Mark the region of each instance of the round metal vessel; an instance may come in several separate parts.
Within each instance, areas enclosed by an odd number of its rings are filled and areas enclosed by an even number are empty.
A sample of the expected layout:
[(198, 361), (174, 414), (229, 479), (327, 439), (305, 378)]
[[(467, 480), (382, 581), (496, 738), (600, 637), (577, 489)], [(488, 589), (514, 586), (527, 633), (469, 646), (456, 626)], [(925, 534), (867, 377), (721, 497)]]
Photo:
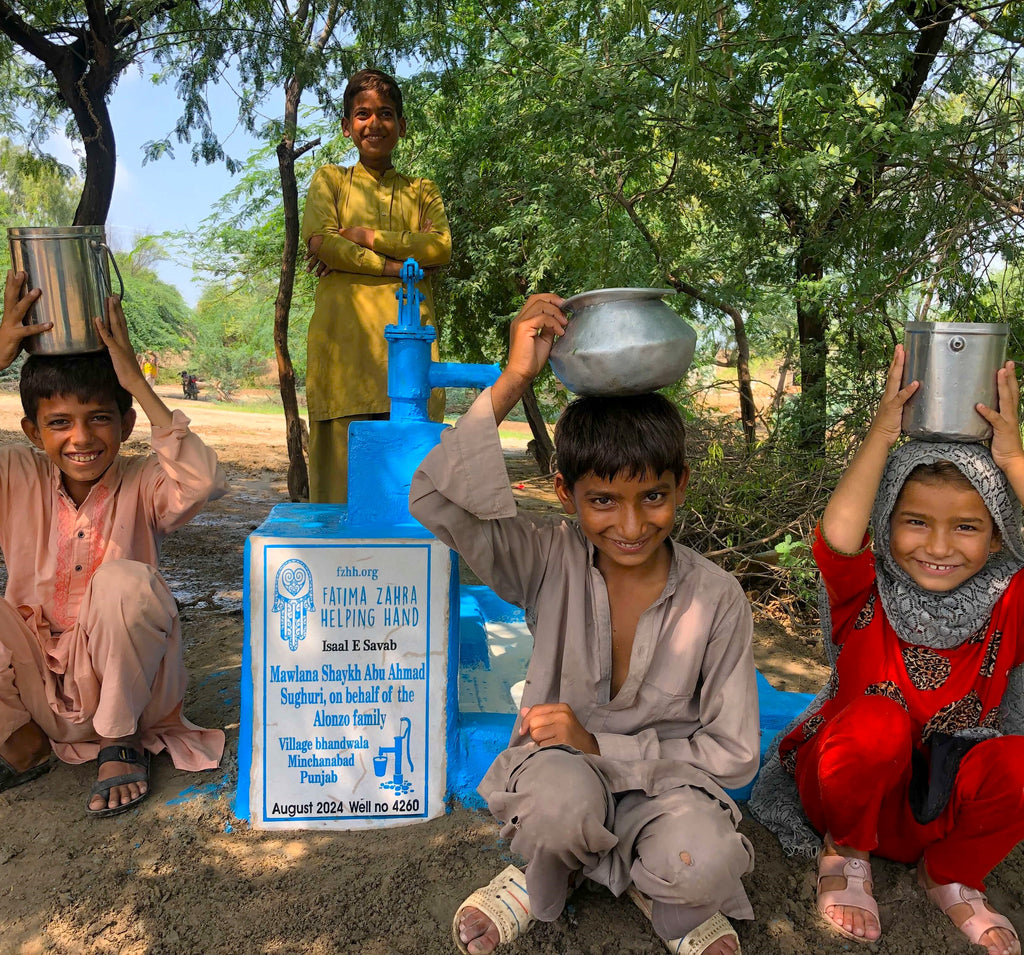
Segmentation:
[(7, 230), (13, 270), (27, 272), (28, 278), (25, 289), (40, 288), (43, 293), (28, 313), (26, 324), (54, 323), (50, 331), (25, 339), (26, 351), (38, 354), (73, 354), (99, 351), (105, 348), (93, 324), (92, 317), (103, 315), (106, 297), (112, 293), (107, 255), (121, 278), (101, 226), (71, 226), (67, 227), (14, 227)]
[(562, 310), (572, 314), (565, 333), (552, 347), (550, 361), (554, 373), (569, 390), (579, 395), (604, 396), (643, 394), (674, 383), (685, 375), (693, 358), (697, 333), (663, 299), (671, 290), (644, 288), (612, 288), (585, 292), (567, 299)]
[(939, 441), (980, 442), (990, 439), (993, 430), (975, 408), (978, 401), (993, 409), (997, 406), (996, 374), (1004, 362), (1009, 328), (1007, 324), (954, 322), (907, 322), (904, 343), (906, 358), (902, 379), (902, 387), (917, 379), (921, 385), (903, 408), (902, 433), (914, 438)]

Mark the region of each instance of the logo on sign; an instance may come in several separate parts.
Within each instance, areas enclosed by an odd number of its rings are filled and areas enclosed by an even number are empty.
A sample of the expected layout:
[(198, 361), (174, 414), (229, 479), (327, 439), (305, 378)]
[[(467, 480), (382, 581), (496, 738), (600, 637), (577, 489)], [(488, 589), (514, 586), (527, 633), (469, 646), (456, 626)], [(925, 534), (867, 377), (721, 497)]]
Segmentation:
[(307, 631), (307, 614), (315, 609), (312, 590), (313, 584), (312, 575), (308, 566), (301, 560), (293, 558), (284, 562), (278, 570), (275, 581), (273, 611), (280, 614), (280, 638), (287, 641), (291, 650), (296, 652), (299, 642), (305, 639)]

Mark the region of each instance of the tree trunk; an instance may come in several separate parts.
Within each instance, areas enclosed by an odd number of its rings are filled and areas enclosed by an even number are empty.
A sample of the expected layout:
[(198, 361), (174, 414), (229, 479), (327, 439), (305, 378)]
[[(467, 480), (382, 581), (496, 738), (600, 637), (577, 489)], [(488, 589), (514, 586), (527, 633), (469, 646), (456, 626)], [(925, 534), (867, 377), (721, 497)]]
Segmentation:
[(292, 501), (309, 500), (309, 481), (306, 460), (303, 452), (302, 425), (298, 407), (294, 371), (288, 346), (288, 330), (299, 240), (298, 192), (294, 161), (309, 145), (297, 152), (294, 143), (298, 107), (303, 86), (293, 77), (286, 86), (285, 132), (277, 148), (284, 217), (284, 237), (278, 293), (275, 303), (274, 338), (280, 389), (285, 416), (287, 448), (289, 463), (287, 481), (289, 496)]
[[(111, 202), (115, 182), (116, 162), (116, 145), (112, 123), (104, 96), (90, 89), (86, 91), (77, 88), (80, 95), (70, 103), (75, 120), (82, 135), (85, 150), (86, 168), (83, 190), (74, 218), (73, 225), (105, 225)], [(66, 98), (73, 94), (65, 93)]]
[(118, 47), (119, 36), (110, 22), (107, 9), (97, 7), (91, 11), (91, 25), (89, 30), (69, 46), (55, 45), (5, 9), (6, 16), (0, 18), (5, 33), (45, 65), (56, 81), (61, 99), (71, 112), (83, 143), (86, 161), (85, 178), (82, 195), (74, 217), (74, 225), (105, 225), (111, 202), (116, 174), (116, 145), (112, 122), (107, 105), (107, 96), (126, 64)]
[(533, 436), (532, 447), (533, 453), (541, 475), (551, 474), (554, 454), (554, 447), (541, 412), (532, 383), (523, 395), (521, 401)]
[(737, 349), (737, 380), (739, 395), (741, 421), (746, 445), (748, 449), (752, 448), (756, 438), (756, 407), (754, 401), (749, 363), (750, 359), (749, 340), (742, 315), (738, 309), (723, 303), (718, 306), (729, 315), (733, 322)]
[(778, 379), (770, 407), (771, 415), (773, 416), (778, 413), (785, 395), (786, 382), (792, 361), (795, 344), (791, 336), (787, 336), (784, 358), (780, 370)]
[[(796, 300), (797, 323), (800, 348), (800, 389), (798, 446), (806, 450), (823, 452), (825, 448), (827, 403), (827, 370), (826, 366), (827, 348), (827, 317), (821, 303), (798, 292)], [(797, 286), (806, 281), (819, 281), (823, 274), (822, 264), (813, 256), (799, 254), (797, 265)]]

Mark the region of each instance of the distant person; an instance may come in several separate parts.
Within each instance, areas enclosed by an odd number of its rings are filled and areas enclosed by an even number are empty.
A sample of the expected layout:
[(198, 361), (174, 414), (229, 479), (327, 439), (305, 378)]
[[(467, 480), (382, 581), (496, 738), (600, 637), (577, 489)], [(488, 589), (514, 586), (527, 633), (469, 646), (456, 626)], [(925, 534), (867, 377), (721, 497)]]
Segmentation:
[[(190, 431), (183, 412), (169, 410), (144, 379), (134, 355), (118, 298), (107, 298), (105, 317), (93, 319), (106, 351), (76, 356), (29, 356), (21, 370), (22, 427), (35, 448), (6, 444), (0, 451), (0, 545), (9, 574), (5, 596), (0, 602), (0, 791), (25, 783), (51, 769), (50, 750), (69, 764), (97, 759), (97, 779), (85, 805), (88, 816), (114, 815), (136, 806), (149, 792), (149, 754), (167, 750), (176, 768), (195, 771), (217, 767), (224, 747), (224, 732), (196, 727), (181, 712), (187, 681), (178, 613), (173, 596), (157, 569), (160, 541), (226, 491), (215, 453)], [(40, 293), (37, 289), (18, 299), (26, 274), (8, 272), (0, 332), (0, 369), (10, 366), (28, 336), (49, 330), (51, 323), (26, 326), (21, 323)], [(133, 396), (151, 421), (153, 455), (124, 458), (118, 452), (136, 424)]]
[(199, 396), (198, 382), (198, 378), (193, 374), (187, 370), (181, 370), (180, 375), (182, 385), (183, 395), (185, 399), (198, 400)]
[(1024, 838), (1024, 577), (1020, 498), (1024, 495), (1024, 455), (1018, 417), (1019, 391), (1011, 361), (997, 372), (998, 407), (975, 406), (994, 430), (991, 445), (910, 440), (890, 451), (900, 438), (905, 404), (920, 386), (916, 380), (901, 388), (905, 359), (903, 346), (897, 345), (880, 403), (867, 434), (829, 500), (816, 530), (813, 551), (827, 594), (821, 624), (833, 669), (827, 686), (775, 746), (748, 803), (754, 815), (777, 834), (787, 851), (818, 854), (817, 910), (825, 925), (851, 940), (872, 945), (882, 933), (870, 855), (917, 866), (917, 882), (930, 901), (972, 942), (994, 955), (1019, 955), (1021, 948), (1014, 925), (990, 906), (984, 893), (984, 879)]
[(156, 385), (158, 368), (157, 359), (155, 352), (150, 351), (146, 353), (142, 366), (143, 375), (147, 383), (152, 387)]
[[(451, 260), (451, 236), (441, 196), (433, 181), (403, 176), (392, 167), (392, 151), (406, 131), (400, 87), (391, 76), (369, 68), (351, 75), (345, 90), (342, 129), (358, 151), (359, 161), (353, 166), (324, 165), (314, 174), (306, 199), (302, 229), (310, 269), (320, 276), (308, 337), (307, 370), (310, 500), (317, 503), (346, 503), (348, 488), (348, 427), (353, 421), (388, 417), (386, 325), (397, 322), (399, 274), (404, 259), (413, 256), (428, 274)], [(433, 299), (430, 279), (422, 283), (424, 323), (433, 323)], [(441, 420), (444, 408), (444, 392), (435, 390), (427, 407), (432, 420)]]
[(547, 361), (553, 340), (567, 325), (558, 296), (534, 295), (511, 324), (509, 358), (501, 375), (426, 457), (411, 482), (410, 513), (458, 553), (486, 585), (525, 611), (534, 640), (520, 709), (508, 747), (496, 758), (478, 787), (514, 853), (528, 860), (525, 874), (512, 864), (465, 900), (453, 918), (454, 939), (461, 952), (481, 955), (514, 940), (536, 920), (557, 920), (572, 889), (586, 877), (619, 895), (629, 890), (672, 953), (735, 954), (741, 946), (729, 918), (754, 918), (741, 878), (753, 868), (753, 847), (736, 828), (741, 813), (725, 790), (749, 783), (759, 764), (759, 731), (750, 608), (737, 579), (671, 537), (688, 481), (684, 424), (677, 408), (661, 395), (576, 399), (557, 423), (555, 492), (570, 519), (555, 523), (517, 510), (502, 455), (497, 428)]

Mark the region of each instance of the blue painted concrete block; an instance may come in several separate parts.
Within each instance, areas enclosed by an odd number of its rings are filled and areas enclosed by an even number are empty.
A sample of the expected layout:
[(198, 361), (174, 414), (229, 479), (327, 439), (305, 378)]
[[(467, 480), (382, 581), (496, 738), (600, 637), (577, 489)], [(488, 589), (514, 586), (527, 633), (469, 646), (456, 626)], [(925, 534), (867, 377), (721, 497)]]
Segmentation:
[(463, 587), (460, 595), (459, 626), (459, 667), (481, 667), (489, 669), (490, 664), (487, 643), (486, 619), (478, 601), (474, 595), (466, 592), (467, 588)]
[(411, 479), (421, 461), (438, 442), (445, 425), (428, 421), (403, 422), (385, 421), (354, 421), (349, 428), (349, 460), (363, 462), (363, 466), (350, 469), (348, 493), (348, 520), (353, 524), (407, 525), (416, 523), (409, 513), (408, 504)]
[[(509, 743), (515, 719), (515, 714), (479, 713), (461, 712), (459, 717), (458, 740), (449, 750), (449, 796), (468, 808), (485, 809), (485, 803), (476, 791), (476, 787), (493, 760)], [(779, 691), (772, 687), (759, 671), (757, 683), (759, 697), (761, 736), (761, 758), (763, 763), (765, 753), (775, 735), (804, 710), (814, 694)], [(748, 799), (754, 781), (746, 786), (729, 792), (734, 799), (741, 801)]]

